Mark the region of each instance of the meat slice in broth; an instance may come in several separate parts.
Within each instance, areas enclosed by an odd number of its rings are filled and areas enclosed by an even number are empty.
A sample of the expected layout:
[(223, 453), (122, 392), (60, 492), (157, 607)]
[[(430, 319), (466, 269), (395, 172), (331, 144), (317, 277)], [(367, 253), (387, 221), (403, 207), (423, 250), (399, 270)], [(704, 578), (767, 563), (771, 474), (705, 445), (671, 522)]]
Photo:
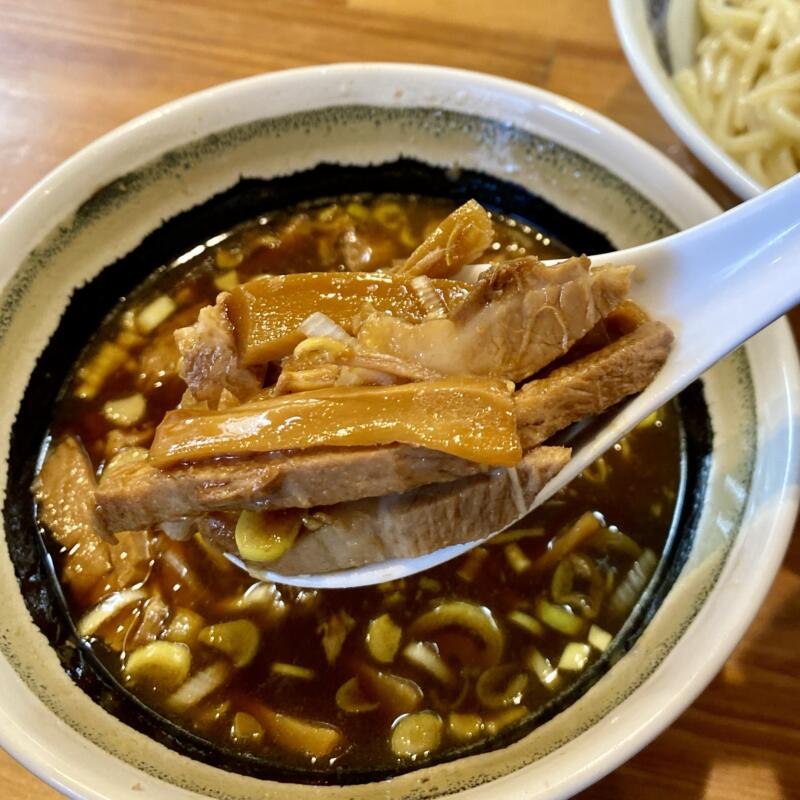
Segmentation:
[[(522, 381), (563, 354), (623, 301), (629, 287), (630, 267), (613, 267), (590, 272), (588, 258), (573, 258), (549, 268), (533, 257), (496, 264), (482, 276), (469, 295), (444, 318), (413, 323), (384, 313), (369, 314), (360, 323), (357, 342), (334, 365), (289, 361), (275, 391), (282, 393), (346, 384), (378, 384), (430, 379), (437, 376), (457, 374), (500, 377)], [(215, 306), (203, 309), (196, 324), (176, 331), (176, 341), (181, 354), (181, 374), (194, 398), (215, 408), (224, 389), (245, 402), (260, 390), (264, 367), (244, 366), (237, 348), (235, 332), (226, 307), (226, 295), (220, 295)]]
[(96, 492), (99, 516), (108, 530), (124, 530), (188, 516), (197, 516), (208, 511), (296, 507), (305, 508), (342, 502), (377, 495), (405, 491), (423, 484), (447, 481), (481, 471), (482, 465), (430, 449), (405, 445), (365, 448), (330, 448), (203, 462), (162, 470), (142, 461), (120, 467)]
[(180, 355), (179, 370), (195, 400), (208, 403), (211, 408), (216, 407), (223, 391), (227, 390), (242, 402), (261, 390), (263, 369), (256, 367), (246, 367), (241, 364), (231, 323), (227, 316), (224, 298), (220, 298), (216, 304), (202, 309), (195, 324), (175, 330), (175, 339)]
[(444, 484), (424, 486), (413, 491), (363, 500), (325, 509), (331, 521), (314, 531), (301, 536), (287, 553), (268, 566), (281, 574), (312, 574), (354, 567), (393, 558), (409, 558), (432, 552), (442, 547), (469, 541), (506, 526), (520, 516), (546, 482), (566, 464), (570, 455), (569, 449), (561, 447), (541, 447), (525, 455), (517, 468), (499, 469)]
[(522, 387), (515, 396), (519, 434), (523, 447), (527, 449), (541, 443), (563, 428), (583, 418), (601, 413), (629, 395), (642, 391), (653, 379), (667, 358), (674, 336), (667, 326), (657, 321), (650, 321), (611, 344), (577, 361), (555, 370), (550, 375), (530, 382)]
[[(98, 515), (108, 530), (126, 530), (212, 511), (267, 508), (310, 507), (335, 504), (385, 494), (406, 492), (422, 485), (444, 482), (485, 471), (481, 465), (431, 449), (399, 445), (362, 448), (328, 448), (205, 461), (162, 470), (143, 460), (120, 466), (97, 490)], [(667, 327), (660, 322), (646, 322), (634, 331), (602, 349), (523, 386), (515, 395), (518, 434), (525, 450), (535, 447), (563, 428), (587, 416), (599, 413), (646, 386), (667, 358), (673, 336)]]
[(467, 298), (446, 317), (413, 324), (385, 314), (373, 314), (364, 321), (358, 333), (358, 344), (368, 351), (385, 353), (444, 375), (456, 374), (498, 376), (518, 382), (538, 371), (563, 354), (624, 299), (629, 289), (631, 267), (609, 267), (590, 273), (588, 258), (571, 258), (553, 267), (544, 266), (537, 258), (524, 258), (497, 264), (487, 271)]
[(58, 543), (68, 549), (95, 532), (95, 522), (93, 496), (96, 485), (94, 473), (90, 460), (78, 441), (68, 436), (51, 449), (32, 487), (33, 493), (39, 505), (40, 521), (47, 526)]
[(147, 571), (149, 558), (149, 544), (146, 534), (126, 529), (116, 537), (107, 537), (95, 514), (94, 495), (96, 483), (91, 463), (79, 442), (74, 437), (65, 437), (51, 449), (33, 486), (33, 492), (39, 507), (39, 519), (49, 530), (58, 543), (71, 554), (61, 578), (81, 595), (88, 596), (98, 585), (103, 589), (111, 574), (111, 588), (123, 588), (142, 580)]

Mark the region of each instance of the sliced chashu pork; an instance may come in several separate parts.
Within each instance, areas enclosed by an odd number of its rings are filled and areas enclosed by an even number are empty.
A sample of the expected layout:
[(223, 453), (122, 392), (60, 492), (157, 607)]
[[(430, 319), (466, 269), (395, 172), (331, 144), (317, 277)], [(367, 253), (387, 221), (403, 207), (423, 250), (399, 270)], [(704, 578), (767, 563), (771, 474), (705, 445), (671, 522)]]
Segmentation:
[(336, 355), (318, 354), (285, 360), (275, 389), (279, 394), (347, 384), (381, 384), (429, 379), (449, 374), (494, 375), (520, 381), (564, 354), (622, 302), (629, 287), (630, 267), (615, 268), (589, 273), (587, 259), (572, 259), (555, 267), (545, 267), (533, 257), (496, 265), (485, 273), (469, 296), (445, 318), (412, 323), (392, 315), (375, 313), (360, 321), (357, 344)]
[[(409, 490), (422, 485), (448, 481), (485, 470), (481, 465), (436, 451), (401, 444), (384, 447), (358, 448), (335, 448), (271, 454), (197, 463), (163, 471), (142, 460), (121, 466), (97, 490), (98, 515), (110, 531), (144, 527), (159, 522), (218, 510), (297, 507), (307, 508)], [(525, 450), (538, 445), (560, 429), (587, 416), (597, 414), (647, 385), (667, 358), (672, 337), (670, 330), (659, 322), (649, 322), (605, 348), (524, 386), (515, 396), (519, 435)]]
[(525, 385), (516, 393), (515, 402), (520, 439), (524, 450), (533, 447), (574, 422), (606, 410), (627, 396), (642, 391), (653, 379), (667, 358), (674, 338), (672, 331), (663, 323), (649, 320), (630, 333), (601, 349)]
[(146, 534), (128, 531), (117, 536), (115, 541), (107, 541), (95, 515), (94, 494), (96, 487), (94, 472), (88, 457), (79, 443), (73, 437), (66, 437), (51, 449), (32, 488), (39, 509), (39, 520), (45, 525), (57, 542), (71, 554), (61, 578), (78, 593), (85, 596), (98, 587), (102, 590), (127, 587), (142, 580), (147, 573), (149, 558), (149, 541)]
[[(375, 370), (377, 374), (366, 381), (372, 383), (418, 380), (423, 376), (462, 374), (506, 377), (517, 382), (531, 375), (561, 355), (623, 300), (630, 285), (630, 267), (607, 267), (590, 273), (588, 258), (573, 258), (548, 268), (533, 256), (495, 265), (481, 277), (467, 298), (446, 317), (413, 324), (387, 314), (371, 314), (361, 321), (357, 342), (360, 359), (346, 365)], [(202, 310), (196, 324), (176, 331), (175, 338), (181, 355), (180, 372), (194, 398), (215, 408), (224, 389), (244, 402), (260, 389), (264, 368), (243, 366), (238, 355), (233, 327), (227, 314), (226, 295), (222, 293), (214, 306)], [(329, 370), (308, 376), (310, 383), (297, 373), (291, 378), (298, 387), (329, 385), (339, 377)], [(387, 363), (381, 366), (380, 357), (384, 356)]]
[(299, 507), (308, 508), (405, 490), (429, 483), (444, 482), (482, 470), (479, 464), (427, 448), (396, 444), (382, 447), (312, 449), (290, 453), (284, 452), (203, 462), (162, 470), (144, 460), (122, 465), (96, 491), (97, 514), (108, 531), (124, 530), (219, 510)]
[(227, 315), (226, 294), (221, 294), (215, 305), (203, 308), (199, 313), (197, 322), (193, 325), (175, 330), (175, 340), (180, 354), (179, 371), (195, 400), (208, 403), (211, 408), (216, 407), (224, 390), (228, 391), (240, 401), (245, 401), (261, 389), (264, 371), (261, 367), (244, 367), (240, 362), (232, 325)]
[[(507, 526), (524, 513), (541, 489), (568, 462), (570, 450), (560, 447), (540, 447), (525, 455), (516, 468), (496, 470), (444, 484), (424, 486), (413, 491), (352, 502), (324, 510), (330, 522), (315, 530), (301, 535), (285, 555), (268, 565), (268, 569), (284, 575), (314, 574), (359, 566), (394, 558), (416, 557), (450, 545), (471, 541)], [(214, 533), (221, 544), (230, 548), (231, 535), (220, 524)]]
[(444, 375), (462, 374), (503, 377), (518, 382), (532, 375), (566, 352), (604, 317), (623, 301), (629, 289), (631, 267), (607, 267), (591, 272), (589, 258), (576, 256), (552, 267), (544, 266), (535, 256), (497, 264), (484, 273), (469, 296), (445, 318), (411, 323), (386, 314), (372, 314), (363, 321), (358, 332), (358, 343), (365, 351), (383, 353)]

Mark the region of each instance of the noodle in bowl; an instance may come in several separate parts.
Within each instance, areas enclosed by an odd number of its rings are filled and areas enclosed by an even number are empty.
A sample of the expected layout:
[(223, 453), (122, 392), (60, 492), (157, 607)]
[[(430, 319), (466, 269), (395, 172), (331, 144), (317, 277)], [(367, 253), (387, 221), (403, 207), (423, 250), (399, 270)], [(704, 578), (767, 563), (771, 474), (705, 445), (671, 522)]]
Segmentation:
[(794, 0), (701, 0), (698, 5), (707, 31), (697, 47), (697, 62), (676, 73), (675, 82), (687, 107), (710, 135), (754, 177), (764, 185), (773, 185), (795, 174), (800, 168), (800, 2)]
[(738, 195), (748, 199), (800, 170), (800, 3), (796, 0), (650, 0), (644, 3), (627, 0), (610, 0), (615, 23), (625, 54), (644, 89), (667, 122), (697, 157)]

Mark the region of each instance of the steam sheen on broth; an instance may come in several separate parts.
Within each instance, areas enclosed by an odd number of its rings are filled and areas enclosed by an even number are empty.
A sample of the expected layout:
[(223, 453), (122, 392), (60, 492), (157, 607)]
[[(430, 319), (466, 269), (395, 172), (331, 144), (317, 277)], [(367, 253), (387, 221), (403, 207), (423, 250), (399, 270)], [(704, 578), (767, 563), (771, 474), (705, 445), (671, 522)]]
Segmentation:
[[(579, 677), (610, 645), (655, 570), (671, 524), (678, 490), (680, 447), (677, 413), (670, 405), (649, 418), (567, 488), (511, 530), (453, 562), (401, 581), (346, 591), (310, 591), (254, 582), (196, 532), (181, 542), (141, 530), (121, 533), (114, 544), (89, 531), (60, 548), (57, 565), (78, 630), (121, 682), (147, 704), (184, 727), (224, 747), (310, 770), (405, 768), (453, 753), (521, 723)], [(455, 206), (449, 201), (412, 196), (364, 195), (308, 204), (265, 216), (206, 243), (199, 255), (161, 270), (115, 310), (84, 352), (58, 405), (51, 432), (54, 440), (70, 434), (83, 443), (102, 486), (103, 472), (133, 448), (149, 447), (157, 424), (178, 403), (185, 387), (178, 375), (173, 330), (192, 323), (201, 308), (252, 277), (268, 273), (372, 270), (406, 257)], [(486, 255), (499, 261), (528, 253), (550, 258), (565, 255), (566, 249), (526, 223), (494, 215), (495, 238)]]

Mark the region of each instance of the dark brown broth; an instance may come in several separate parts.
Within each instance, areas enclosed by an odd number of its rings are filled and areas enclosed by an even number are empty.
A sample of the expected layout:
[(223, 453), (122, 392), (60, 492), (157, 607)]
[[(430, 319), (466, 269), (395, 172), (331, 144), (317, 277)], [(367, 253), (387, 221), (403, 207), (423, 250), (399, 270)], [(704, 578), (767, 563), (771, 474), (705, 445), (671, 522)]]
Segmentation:
[[(313, 592), (277, 589), (274, 606), (248, 610), (236, 606), (253, 581), (199, 541), (174, 542), (162, 536), (151, 539), (152, 566), (143, 588), (163, 598), (171, 615), (150, 634), (160, 638), (178, 607), (197, 611), (207, 624), (249, 617), (262, 630), (259, 654), (224, 687), (178, 718), (179, 723), (222, 745), (250, 751), (277, 761), (325, 770), (331, 766), (392, 768), (400, 762), (388, 746), (394, 718), (379, 709), (358, 715), (341, 711), (335, 703), (336, 690), (365, 664), (417, 682), (424, 694), (420, 708), (437, 710), (446, 723), (438, 755), (461, 745), (446, 733), (449, 712), (480, 714), (485, 727), (479, 737), (514, 721), (504, 710), (482, 708), (474, 690), (481, 650), (464, 630), (450, 630), (433, 637), (445, 662), (460, 675), (457, 685), (446, 687), (398, 654), (391, 664), (377, 665), (364, 644), (368, 621), (386, 612), (405, 631), (401, 648), (409, 642), (407, 629), (416, 617), (438, 603), (455, 598), (488, 607), (505, 635), (503, 662), (528, 676), (526, 690), (508, 706), (533, 712), (555, 694), (531, 672), (526, 660), (533, 646), (556, 666), (568, 641), (586, 641), (587, 621), (580, 636), (570, 637), (549, 628), (537, 636), (507, 621), (512, 611), (534, 614), (536, 596), (549, 594), (553, 571), (515, 573), (504, 544), (489, 545), (473, 579), (465, 580), (464, 565), (482, 556), (468, 555), (423, 574), (384, 586), (342, 591)], [(114, 427), (102, 414), (105, 401), (140, 392), (147, 398), (147, 412), (131, 433), (131, 441), (147, 447), (152, 429), (179, 399), (184, 387), (176, 374), (172, 330), (192, 322), (200, 307), (212, 301), (234, 269), (240, 283), (258, 274), (347, 269), (346, 261), (372, 270), (404, 257), (455, 205), (449, 201), (415, 197), (364, 196), (273, 213), (214, 240), (194, 258), (161, 271), (115, 311), (84, 354), (57, 410), (53, 434), (72, 433), (81, 438), (99, 472), (108, 456), (108, 434)], [(540, 529), (540, 534), (515, 543), (532, 562), (544, 553), (550, 540), (588, 511), (598, 512), (608, 526), (616, 526), (642, 547), (661, 553), (669, 530), (678, 489), (680, 452), (678, 420), (671, 406), (629, 435), (614, 451), (517, 527)], [(341, 744), (327, 757), (319, 759), (275, 745), (268, 735), (246, 742), (231, 739), (232, 716), (252, 699), (292, 716), (334, 724), (342, 733)], [(126, 653), (148, 640), (139, 627), (144, 605), (139, 603), (101, 628), (93, 641), (97, 653), (122, 680)], [(551, 258), (567, 252), (540, 232), (514, 220), (496, 217), (497, 241), (488, 258), (507, 258), (529, 253)], [(633, 555), (580, 547), (608, 583), (606, 601), (636, 560)], [(175, 299), (176, 310), (149, 335), (141, 337), (131, 326), (132, 314), (163, 293)], [(322, 648), (320, 625), (343, 611), (355, 620), (341, 655), (329, 666)], [(113, 574), (82, 596), (66, 590), (76, 620), (117, 586)], [(88, 398), (87, 377), (97, 370), (99, 349), (116, 341), (118, 364)], [(156, 687), (131, 686), (146, 702), (170, 716), (165, 693)], [(594, 623), (614, 635), (625, 620), (603, 603)], [(192, 674), (220, 657), (211, 647), (192, 645)], [(314, 671), (311, 679), (273, 675), (273, 662), (295, 664)], [(565, 688), (581, 673), (560, 672), (556, 689)], [(68, 566), (71, 556), (62, 553), (59, 569)], [(600, 655), (593, 648), (589, 663)]]

